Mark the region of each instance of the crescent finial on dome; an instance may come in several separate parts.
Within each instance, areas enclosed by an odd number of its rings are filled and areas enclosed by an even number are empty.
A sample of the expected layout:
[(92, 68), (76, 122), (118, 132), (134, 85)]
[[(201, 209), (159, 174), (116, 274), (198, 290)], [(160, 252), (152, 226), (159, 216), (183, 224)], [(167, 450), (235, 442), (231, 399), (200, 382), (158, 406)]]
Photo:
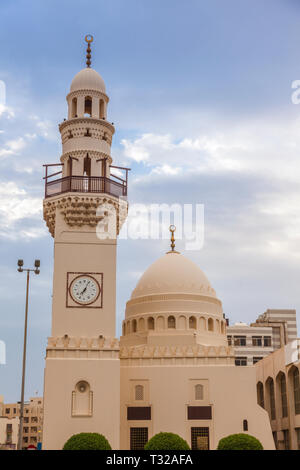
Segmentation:
[(90, 45), (93, 41), (93, 36), (89, 34), (85, 36), (85, 41), (86, 41), (88, 45), (86, 55), (86, 62), (87, 68), (90, 68), (91, 64), (91, 49)]

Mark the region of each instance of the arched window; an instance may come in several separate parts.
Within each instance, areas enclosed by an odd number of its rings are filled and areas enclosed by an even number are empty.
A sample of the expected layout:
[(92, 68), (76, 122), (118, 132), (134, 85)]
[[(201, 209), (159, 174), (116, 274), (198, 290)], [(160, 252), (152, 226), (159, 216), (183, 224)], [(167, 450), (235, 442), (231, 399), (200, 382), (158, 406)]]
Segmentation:
[(144, 399), (144, 387), (141, 385), (136, 385), (135, 388), (135, 400), (139, 401), (143, 401)]
[(91, 117), (92, 113), (92, 98), (88, 96), (89, 97), (85, 97), (84, 110), (84, 115), (87, 116)]
[(73, 118), (77, 117), (77, 98), (73, 98), (72, 101), (72, 106), (71, 117)]
[(135, 332), (137, 331), (137, 321), (134, 319), (132, 322), (132, 331)]
[(148, 330), (154, 330), (154, 319), (153, 317), (149, 317), (148, 320), (147, 325), (148, 323)]
[(85, 381), (80, 381), (76, 384), (75, 389), (72, 393), (72, 416), (92, 416), (93, 408), (93, 393), (90, 389), (90, 385)]
[(195, 400), (203, 400), (203, 385), (199, 384), (198, 383), (195, 387)]
[(285, 374), (281, 373), (279, 378), (279, 382), (281, 399), (281, 404), (282, 416), (283, 418), (288, 416), (288, 411), (287, 396), (286, 379)]
[(138, 327), (139, 331), (144, 331), (145, 327), (145, 323), (144, 318), (140, 318), (138, 322)]
[(299, 376), (299, 372), (298, 368), (295, 368), (293, 372), (293, 382), (294, 398), (295, 414), (300, 414), (300, 387)]
[(209, 331), (213, 331), (214, 329), (214, 323), (212, 318), (209, 318), (208, 321), (208, 329)]
[(243, 422), (243, 431), (246, 432), (248, 431), (248, 420), (244, 419)]
[(126, 326), (124, 322), (122, 326), (122, 331), (124, 337), (126, 334)]
[(91, 159), (88, 154), (87, 154), (85, 158), (84, 159), (84, 175), (89, 177), (90, 175), (91, 177)]
[(170, 328), (175, 329), (176, 327), (176, 321), (174, 316), (169, 316), (168, 319), (168, 328)]
[(189, 328), (192, 329), (196, 329), (196, 319), (193, 315), (192, 317), (189, 317)]
[(270, 377), (267, 381), (267, 387), (269, 396), (270, 414), (271, 420), (277, 419), (276, 418), (276, 412), (275, 401), (275, 397), (274, 380), (271, 378)]
[(257, 402), (263, 409), (264, 407), (264, 391), (262, 382), (258, 382), (257, 385)]
[(200, 330), (206, 330), (206, 321), (204, 317), (201, 317), (199, 322), (200, 326)]

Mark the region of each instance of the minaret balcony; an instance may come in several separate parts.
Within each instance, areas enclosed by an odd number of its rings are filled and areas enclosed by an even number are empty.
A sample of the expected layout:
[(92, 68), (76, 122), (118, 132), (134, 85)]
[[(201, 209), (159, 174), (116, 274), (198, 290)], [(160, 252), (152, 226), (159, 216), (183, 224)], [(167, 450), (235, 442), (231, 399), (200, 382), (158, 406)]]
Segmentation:
[(49, 181), (45, 180), (45, 198), (47, 198), (68, 192), (89, 193), (105, 193), (117, 197), (127, 197), (127, 181), (120, 178), (118, 182), (116, 179), (99, 176), (75, 176), (73, 175)]

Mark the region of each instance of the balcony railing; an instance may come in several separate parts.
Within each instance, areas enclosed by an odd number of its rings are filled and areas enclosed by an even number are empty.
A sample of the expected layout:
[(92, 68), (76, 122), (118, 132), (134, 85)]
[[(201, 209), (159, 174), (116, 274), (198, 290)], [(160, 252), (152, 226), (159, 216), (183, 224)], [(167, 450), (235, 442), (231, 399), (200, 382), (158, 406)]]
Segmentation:
[(120, 179), (121, 183), (110, 178), (105, 177), (83, 176), (68, 176), (62, 178), (49, 181), (46, 178), (45, 185), (45, 198), (68, 192), (91, 193), (106, 193), (116, 197), (127, 196), (127, 181), (125, 181)]

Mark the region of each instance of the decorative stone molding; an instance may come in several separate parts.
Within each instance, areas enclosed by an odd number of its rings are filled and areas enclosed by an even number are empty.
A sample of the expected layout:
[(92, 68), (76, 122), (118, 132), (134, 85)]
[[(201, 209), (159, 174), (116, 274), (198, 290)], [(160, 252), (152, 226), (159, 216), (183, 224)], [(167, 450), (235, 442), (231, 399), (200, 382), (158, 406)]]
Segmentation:
[(54, 237), (56, 217), (57, 209), (62, 214), (65, 222), (71, 227), (80, 227), (84, 225), (87, 225), (91, 227), (96, 227), (99, 222), (103, 219), (103, 216), (97, 216), (97, 210), (100, 205), (107, 204), (114, 207), (116, 212), (116, 234), (118, 235), (127, 216), (127, 210), (128, 206), (126, 201), (122, 200), (122, 205), (118, 198), (106, 195), (101, 196), (97, 195), (84, 195), (69, 193), (65, 193), (64, 195), (56, 196), (44, 200), (43, 205), (43, 213), (46, 224), (52, 236)]
[(56, 357), (65, 358), (112, 358), (119, 359), (119, 342), (117, 338), (100, 337), (96, 338), (76, 337), (63, 336), (65, 337), (52, 337), (48, 338), (48, 343), (46, 353), (46, 358), (58, 358)]
[(98, 90), (92, 89), (83, 89), (81, 90), (75, 90), (69, 93), (66, 97), (67, 102), (71, 99), (76, 98), (74, 97), (78, 98), (80, 96), (85, 97), (91, 94), (92, 91), (93, 96), (101, 98), (105, 100), (107, 104), (109, 101), (109, 97), (104, 93)]
[[(213, 288), (209, 286), (201, 285), (196, 286), (194, 283), (190, 284), (186, 282), (178, 283), (175, 287), (174, 283), (169, 283), (167, 280), (159, 283), (147, 284), (147, 289), (164, 288), (167, 293), (170, 287), (174, 289), (176, 287), (180, 293), (182, 290), (186, 291), (190, 288), (192, 292), (197, 288), (200, 294), (204, 294), (210, 297), (216, 297), (216, 292)], [(144, 284), (138, 288), (135, 288), (132, 295), (139, 296), (139, 293), (144, 293), (145, 288)], [(139, 299), (134, 299), (130, 301), (130, 303)], [(169, 300), (169, 293), (168, 296), (165, 300)], [(147, 297), (151, 297), (150, 295)], [(147, 296), (142, 297), (145, 298)]]
[(62, 132), (66, 127), (70, 126), (74, 126), (74, 128), (79, 125), (84, 127), (85, 128), (89, 125), (99, 126), (100, 125), (107, 128), (111, 133), (112, 134), (114, 134), (115, 130), (114, 126), (111, 123), (104, 119), (99, 119), (91, 117), (77, 117), (79, 118), (74, 118), (66, 120), (59, 124), (59, 130), (62, 134)]
[(49, 337), (48, 340), (47, 350), (56, 349), (71, 349), (94, 350), (112, 350), (119, 351), (119, 341), (117, 338), (105, 337), (101, 336), (92, 338), (84, 337), (70, 337), (68, 335), (61, 337)]
[(185, 346), (156, 346), (141, 345), (137, 346), (125, 346), (120, 349), (120, 359), (131, 358), (163, 358), (170, 357), (168, 358), (178, 357), (200, 357), (204, 358), (213, 357), (215, 358), (234, 357), (234, 352), (232, 348), (228, 346), (205, 346), (201, 345)]
[(106, 120), (93, 118), (76, 118), (67, 120), (60, 124), (59, 128), (61, 135), (63, 145), (71, 138), (80, 138), (87, 137), (86, 133), (89, 128), (89, 137), (100, 140), (104, 140), (111, 145), (112, 141), (112, 137), (115, 131), (114, 126)]

